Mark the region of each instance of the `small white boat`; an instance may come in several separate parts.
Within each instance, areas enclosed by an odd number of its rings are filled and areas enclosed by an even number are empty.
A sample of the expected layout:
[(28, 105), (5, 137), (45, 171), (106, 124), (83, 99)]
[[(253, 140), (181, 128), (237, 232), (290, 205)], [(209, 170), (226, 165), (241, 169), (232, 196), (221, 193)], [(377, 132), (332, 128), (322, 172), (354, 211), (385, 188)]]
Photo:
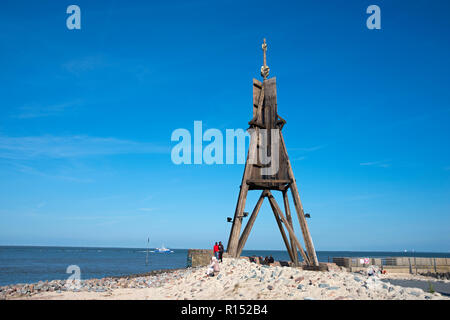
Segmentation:
[(157, 248), (153, 251), (156, 253), (173, 253), (173, 251), (164, 247), (164, 246), (163, 244), (161, 248)]

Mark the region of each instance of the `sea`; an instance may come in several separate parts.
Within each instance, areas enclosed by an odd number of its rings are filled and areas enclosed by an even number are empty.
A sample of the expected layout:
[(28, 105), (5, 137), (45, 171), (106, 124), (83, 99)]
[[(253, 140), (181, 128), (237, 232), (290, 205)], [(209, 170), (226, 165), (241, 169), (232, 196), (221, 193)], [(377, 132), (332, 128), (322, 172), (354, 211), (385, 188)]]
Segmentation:
[[(23, 283), (35, 283), (40, 281), (61, 280), (69, 279), (74, 269), (71, 265), (79, 269), (81, 279), (99, 278), (113, 276), (122, 276), (147, 273), (154, 270), (186, 268), (187, 263), (187, 255), (188, 249), (172, 249), (172, 253), (155, 253), (153, 248), (148, 249), (148, 255), (146, 248), (105, 248), (83, 247), (52, 247), (30, 246), (0, 246), (0, 286)], [(332, 262), (333, 257), (369, 257), (376, 258), (405, 256), (406, 257), (445, 257), (450, 258), (450, 253), (412, 252), (382, 252), (376, 251), (372, 252), (338, 251), (316, 251), (320, 262)], [(288, 261), (289, 257), (286, 251), (268, 250), (244, 250), (242, 256), (267, 256), (272, 255), (275, 260)]]

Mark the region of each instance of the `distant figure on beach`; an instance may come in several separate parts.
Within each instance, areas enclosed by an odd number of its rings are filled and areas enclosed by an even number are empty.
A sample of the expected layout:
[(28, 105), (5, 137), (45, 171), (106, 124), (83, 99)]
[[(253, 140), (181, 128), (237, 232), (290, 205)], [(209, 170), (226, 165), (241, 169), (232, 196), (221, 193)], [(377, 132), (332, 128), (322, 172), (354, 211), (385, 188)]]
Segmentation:
[(264, 262), (262, 262), (266, 265), (270, 264), (269, 263), (269, 258), (267, 256), (264, 258)]
[(219, 250), (219, 258), (220, 262), (223, 262), (222, 258), (223, 258), (224, 247), (222, 243), (221, 242), (220, 240), (219, 242), (218, 248)]
[(383, 266), (380, 266), (379, 273), (382, 274), (386, 274), (386, 270), (384, 270)]
[(269, 259), (269, 263), (274, 263), (274, 259), (270, 254), (268, 261)]
[(213, 249), (214, 253), (214, 255), (216, 258), (217, 260), (219, 257), (219, 247), (217, 242), (216, 241)]

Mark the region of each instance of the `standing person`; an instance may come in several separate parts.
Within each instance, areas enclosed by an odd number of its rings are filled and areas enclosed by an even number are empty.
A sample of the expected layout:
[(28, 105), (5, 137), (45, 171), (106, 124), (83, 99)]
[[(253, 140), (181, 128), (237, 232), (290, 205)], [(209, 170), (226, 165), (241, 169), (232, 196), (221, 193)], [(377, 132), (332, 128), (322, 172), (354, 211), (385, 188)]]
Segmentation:
[(222, 258), (223, 258), (224, 247), (223, 246), (220, 240), (219, 242), (218, 248), (219, 250), (219, 258), (220, 262), (223, 262)]
[(214, 255), (216, 258), (217, 260), (219, 257), (219, 247), (217, 242), (216, 241), (214, 247), (213, 252), (214, 250)]

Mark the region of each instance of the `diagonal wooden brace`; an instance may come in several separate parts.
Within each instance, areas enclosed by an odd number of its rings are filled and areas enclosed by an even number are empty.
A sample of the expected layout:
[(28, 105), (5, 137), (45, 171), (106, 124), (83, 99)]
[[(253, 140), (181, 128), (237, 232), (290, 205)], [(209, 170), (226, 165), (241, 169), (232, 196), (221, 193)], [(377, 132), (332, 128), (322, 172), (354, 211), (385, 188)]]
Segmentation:
[(270, 191), (268, 191), (268, 198), (272, 206), (276, 211), (288, 230), (290, 236), (294, 241), (302, 256), (305, 262), (309, 265), (310, 265), (310, 260), (304, 251), (293, 230), (290, 226), (278, 205)]

